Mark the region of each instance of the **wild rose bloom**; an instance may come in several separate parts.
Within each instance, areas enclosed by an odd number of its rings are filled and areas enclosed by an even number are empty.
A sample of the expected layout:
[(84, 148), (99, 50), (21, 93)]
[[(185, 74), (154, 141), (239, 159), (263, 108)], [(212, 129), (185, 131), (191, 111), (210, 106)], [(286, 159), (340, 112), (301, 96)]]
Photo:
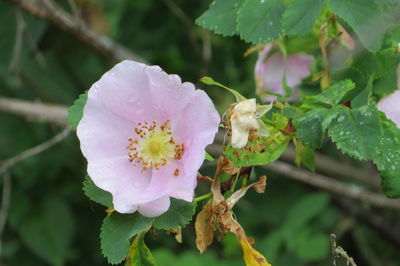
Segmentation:
[(382, 98), (377, 105), (378, 109), (385, 113), (386, 116), (396, 124), (399, 129), (400, 127), (400, 89), (398, 90), (397, 90), (391, 94)]
[(157, 217), (169, 209), (171, 197), (191, 202), (194, 194), (197, 172), (205, 157), (205, 147), (212, 142), (218, 129), (220, 118), (212, 102), (204, 91), (196, 90), (193, 84), (181, 81), (177, 75), (167, 75), (159, 66), (148, 66), (132, 61), (123, 61), (102, 76), (100, 80), (93, 84), (88, 93), (88, 99), (83, 111), (83, 116), (77, 128), (77, 134), (81, 144), (81, 149), (88, 162), (88, 174), (98, 187), (111, 193), (115, 210), (121, 213), (132, 213), (136, 211), (147, 217)]
[(266, 103), (274, 100), (278, 97), (270, 95), (266, 95), (266, 90), (268, 90), (278, 94), (285, 95), (284, 84), (284, 79), (286, 79), (286, 83), (288, 87), (292, 88), (292, 94), (289, 100), (297, 100), (298, 98), (297, 86), (301, 83), (302, 79), (310, 75), (310, 68), (313, 58), (312, 56), (304, 53), (299, 53), (290, 55), (286, 58), (279, 50), (272, 54), (271, 53), (275, 46), (271, 44), (266, 44), (263, 50), (259, 52), (258, 59), (255, 66), (255, 77), (257, 92)]

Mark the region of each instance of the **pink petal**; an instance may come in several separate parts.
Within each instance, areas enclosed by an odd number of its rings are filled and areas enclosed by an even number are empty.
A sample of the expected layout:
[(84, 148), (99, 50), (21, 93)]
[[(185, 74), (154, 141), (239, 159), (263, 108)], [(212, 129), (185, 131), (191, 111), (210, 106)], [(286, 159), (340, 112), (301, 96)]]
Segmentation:
[(117, 115), (135, 123), (146, 121), (159, 120), (161, 117), (155, 113), (152, 104), (150, 90), (150, 77), (144, 73), (148, 66), (137, 62), (125, 60), (115, 66), (109, 71), (104, 74), (100, 80), (93, 85), (93, 87), (99, 87), (99, 95), (105, 107)]
[(286, 64), (286, 79), (288, 86), (293, 88), (298, 86), (301, 83), (302, 79), (303, 79), (310, 75), (310, 68), (313, 58), (313, 57), (304, 53), (297, 53), (299, 54), (295, 54), (288, 56)]
[(110, 158), (102, 160), (89, 161), (87, 170), (89, 175), (95, 184), (95, 185), (104, 190), (110, 192), (113, 196), (113, 203), (116, 210), (121, 213), (129, 213), (129, 210), (134, 209), (137, 204), (147, 200), (148, 202), (154, 199), (142, 193), (150, 183), (151, 179), (151, 171), (149, 170), (141, 173), (141, 167), (133, 167), (126, 156), (122, 156), (120, 157)]
[(170, 205), (170, 198), (167, 196), (163, 196), (165, 197), (162, 197), (147, 203), (139, 205), (139, 206), (138, 210), (141, 215), (148, 217), (155, 217), (159, 216), (168, 210), (168, 209)]
[(400, 89), (398, 90), (397, 90), (391, 94), (381, 99), (377, 105), (378, 109), (385, 113), (386, 116), (391, 120), (400, 128)]
[[(286, 83), (292, 90), (292, 95), (288, 100), (297, 100), (298, 98), (297, 86), (301, 83), (301, 80), (309, 75), (310, 71), (309, 69), (313, 59), (312, 56), (302, 53), (290, 55), (285, 59), (284, 55), (280, 51), (276, 51), (274, 54), (270, 55), (273, 45), (271, 44), (267, 44), (264, 49), (259, 54), (259, 56), (255, 66), (255, 79), (258, 93), (262, 94), (265, 89), (285, 96), (284, 81), (286, 78)], [(265, 101), (272, 101), (276, 99), (276, 96), (268, 95), (265, 99)]]
[(83, 112), (83, 116), (78, 126), (77, 131), (78, 138), (80, 139), (82, 154), (89, 160), (98, 160), (102, 159), (122, 156), (127, 154), (127, 150), (128, 138), (132, 135), (134, 127), (132, 123), (106, 109), (99, 97), (99, 88), (95, 86), (88, 92), (88, 99)]

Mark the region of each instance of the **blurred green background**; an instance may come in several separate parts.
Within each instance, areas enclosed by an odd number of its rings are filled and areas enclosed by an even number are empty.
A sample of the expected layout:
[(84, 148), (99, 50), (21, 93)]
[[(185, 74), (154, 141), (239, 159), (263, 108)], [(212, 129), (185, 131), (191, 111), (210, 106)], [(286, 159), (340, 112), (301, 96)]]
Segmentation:
[[(99, 233), (102, 220), (105, 216), (104, 208), (90, 201), (82, 192), (86, 163), (80, 152), (76, 136), (72, 132), (65, 140), (46, 151), (22, 161), (7, 171), (11, 181), (11, 193), (8, 211), (0, 214), (7, 214), (5, 227), (0, 236), (1, 246), (0, 265), (108, 265), (100, 252)], [(224, 38), (202, 29), (194, 24), (194, 20), (206, 10), (210, 1), (190, 0), (76, 0), (77, 7), (81, 10), (81, 18), (98, 32), (105, 35), (131, 49), (151, 64), (160, 65), (166, 72), (179, 74), (183, 80), (196, 83), (198, 87), (206, 90), (221, 113), (232, 103), (234, 97), (217, 88), (203, 87), (198, 81), (201, 76), (208, 75), (222, 83), (235, 88), (248, 97), (254, 97), (253, 69), (256, 58), (255, 53), (245, 58), (244, 53), (250, 46), (236, 38)], [(400, 265), (399, 246), (392, 245), (382, 234), (359, 219), (352, 217), (342, 208), (343, 202), (335, 196), (257, 168), (253, 174), (268, 174), (266, 194), (257, 194), (252, 191), (233, 209), (248, 235), (255, 237), (255, 246), (274, 265), (328, 265), (332, 263), (329, 235), (335, 232), (339, 243), (354, 258), (358, 265), (389, 266)], [(25, 12), (17, 9), (6, 1), (0, 1), (0, 96), (69, 106), (82, 93), (106, 71), (116, 62), (101, 55), (68, 33)], [(192, 224), (183, 230), (183, 244), (177, 243), (172, 235), (159, 231), (147, 234), (146, 241), (160, 266), (205, 265), (243, 265), (241, 249), (233, 235), (228, 235), (219, 242), (214, 242), (204, 254), (200, 255), (195, 246), (194, 228)], [(0, 112), (0, 161), (20, 153), (50, 138), (62, 130), (59, 126), (27, 120), (21, 117)], [(383, 221), (398, 225), (399, 215), (381, 210), (376, 213)], [(328, 144), (323, 151), (334, 156), (338, 156), (333, 146)], [(201, 173), (212, 175), (214, 165), (203, 167)], [(57, 3), (71, 13), (71, 7), (66, 0)], [(199, 191), (207, 191), (207, 184), (200, 184)], [(17, 28), (17, 21), (25, 27), (22, 33)], [(347, 201), (343, 204), (359, 206), (357, 202)], [(339, 258), (337, 265), (346, 265)]]

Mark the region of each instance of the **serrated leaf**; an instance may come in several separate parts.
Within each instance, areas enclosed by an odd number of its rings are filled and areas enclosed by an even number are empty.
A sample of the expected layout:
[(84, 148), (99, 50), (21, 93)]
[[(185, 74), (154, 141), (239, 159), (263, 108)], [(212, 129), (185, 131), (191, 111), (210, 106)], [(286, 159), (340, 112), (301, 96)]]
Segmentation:
[(366, 48), (372, 51), (376, 51), (380, 49), (385, 32), (387, 27), (387, 23), (384, 18), (384, 14), (379, 9), (374, 0), (329, 0), (328, 5), (335, 14), (347, 22), (354, 30)]
[(239, 149), (234, 149), (231, 145), (227, 146), (224, 152), (228, 159), (232, 161), (237, 167), (251, 166), (258, 165), (263, 165), (271, 162), (277, 160), (286, 149), (290, 139), (290, 137), (279, 133), (274, 127), (266, 126), (270, 134), (267, 138), (262, 136), (257, 140), (249, 141), (245, 148)]
[(125, 263), (125, 266), (155, 266), (157, 265), (155, 260), (150, 250), (146, 245), (144, 242), (145, 231), (137, 236), (131, 246), (127, 259)]
[(188, 224), (191, 220), (195, 212), (196, 206), (196, 202), (188, 202), (181, 200), (175, 199), (171, 199), (171, 205), (167, 212), (158, 217), (154, 218), (154, 226), (158, 228), (167, 230), (179, 227), (182, 227)]
[(150, 227), (154, 219), (145, 217), (137, 213), (131, 214), (122, 214), (114, 212), (108, 216), (104, 219), (103, 224), (101, 228), (101, 232), (100, 236), (101, 240), (101, 247), (103, 255), (107, 258), (108, 262), (112, 264), (117, 264), (124, 260), (129, 253), (130, 243), (130, 239), (136, 235)]
[(378, 168), (381, 173), (381, 185), (386, 195), (390, 197), (396, 198), (400, 198), (400, 129), (393, 123), (389, 120), (385, 119), (382, 124), (382, 137), (379, 144), (378, 150), (373, 159)]
[(196, 20), (197, 24), (203, 27), (211, 30), (218, 34), (222, 34), (224, 36), (231, 36), (237, 34), (236, 27), (236, 23), (237, 13), (240, 7), (244, 0), (214, 0), (211, 4), (208, 10)]
[(283, 15), (282, 25), (283, 27), (284, 33), (290, 36), (299, 35), (303, 35), (308, 34), (311, 30), (314, 24), (316, 19), (320, 13), (324, 5), (325, 0), (296, 0), (286, 9)]
[(306, 97), (302, 106), (300, 107), (303, 109), (328, 108), (336, 107), (347, 93), (355, 88), (355, 84), (350, 80), (343, 80), (323, 90), (320, 94)]
[(281, 1), (277, 0), (245, 0), (238, 12), (237, 22), (238, 22), (237, 28), (242, 39), (253, 44), (266, 43), (271, 41), (280, 37), (282, 16), (285, 8)]
[(325, 133), (325, 129), (323, 123), (329, 117), (337, 115), (330, 110), (326, 109), (315, 109), (297, 117), (297, 118), (292, 121), (296, 130), (296, 135), (300, 138), (302, 143), (313, 148), (320, 148), (323, 143)]
[(359, 93), (351, 102), (352, 109), (353, 108), (355, 108), (360, 107), (364, 105), (368, 105), (370, 102), (372, 94), (372, 84), (374, 79), (374, 75), (371, 75), (368, 81), (366, 88)]
[(86, 103), (87, 99), (87, 93), (83, 93), (85, 94), (81, 94), (77, 100), (76, 99), (74, 103), (68, 110), (68, 115), (67, 120), (68, 118), (68, 122), (72, 129), (76, 130), (79, 123), (83, 115), (83, 109)]
[(340, 112), (331, 122), (328, 128), (328, 134), (342, 152), (349, 155), (354, 158), (361, 160), (371, 159), (376, 153), (382, 135), (381, 124), (380, 124), (378, 111), (374, 105), (370, 105), (354, 109), (349, 109), (339, 106)]
[(112, 201), (112, 197), (111, 193), (108, 192), (101, 189), (96, 186), (90, 178), (89, 176), (86, 176), (84, 181), (83, 184), (83, 189), (86, 196), (93, 201), (103, 205), (106, 207), (111, 208), (113, 207)]

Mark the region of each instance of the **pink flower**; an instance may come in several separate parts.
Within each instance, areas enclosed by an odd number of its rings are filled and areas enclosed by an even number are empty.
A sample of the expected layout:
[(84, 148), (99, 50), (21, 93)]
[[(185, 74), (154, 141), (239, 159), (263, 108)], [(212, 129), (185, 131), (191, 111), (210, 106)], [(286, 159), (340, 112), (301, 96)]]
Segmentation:
[(286, 83), (288, 87), (292, 88), (292, 95), (288, 100), (297, 100), (298, 98), (297, 86), (301, 83), (302, 79), (306, 77), (310, 74), (310, 68), (313, 58), (312, 56), (304, 53), (299, 53), (287, 56), (286, 58), (279, 50), (273, 52), (273, 48), (277, 48), (272, 44), (267, 44), (262, 51), (260, 51), (255, 67), (255, 77), (257, 92), (265, 101), (272, 101), (276, 99), (276, 96), (266, 95), (266, 90), (271, 91), (278, 94), (285, 95), (284, 85), (284, 81), (286, 78)]
[(386, 117), (393, 121), (400, 129), (400, 89), (387, 96), (382, 98), (377, 105), (378, 109), (385, 113)]
[(78, 126), (77, 134), (81, 144), (81, 149), (88, 162), (88, 173), (96, 186), (111, 193), (115, 210), (121, 213), (132, 213), (136, 211), (147, 217), (157, 217), (169, 209), (171, 197), (191, 202), (194, 194), (197, 172), (205, 157), (205, 147), (212, 142), (218, 129), (220, 118), (211, 100), (203, 90), (196, 90), (193, 84), (186, 82), (182, 83), (178, 75), (167, 75), (159, 66), (148, 66), (132, 61), (123, 61), (102, 76), (100, 80), (93, 84), (88, 93), (88, 98), (83, 113), (83, 117)]

